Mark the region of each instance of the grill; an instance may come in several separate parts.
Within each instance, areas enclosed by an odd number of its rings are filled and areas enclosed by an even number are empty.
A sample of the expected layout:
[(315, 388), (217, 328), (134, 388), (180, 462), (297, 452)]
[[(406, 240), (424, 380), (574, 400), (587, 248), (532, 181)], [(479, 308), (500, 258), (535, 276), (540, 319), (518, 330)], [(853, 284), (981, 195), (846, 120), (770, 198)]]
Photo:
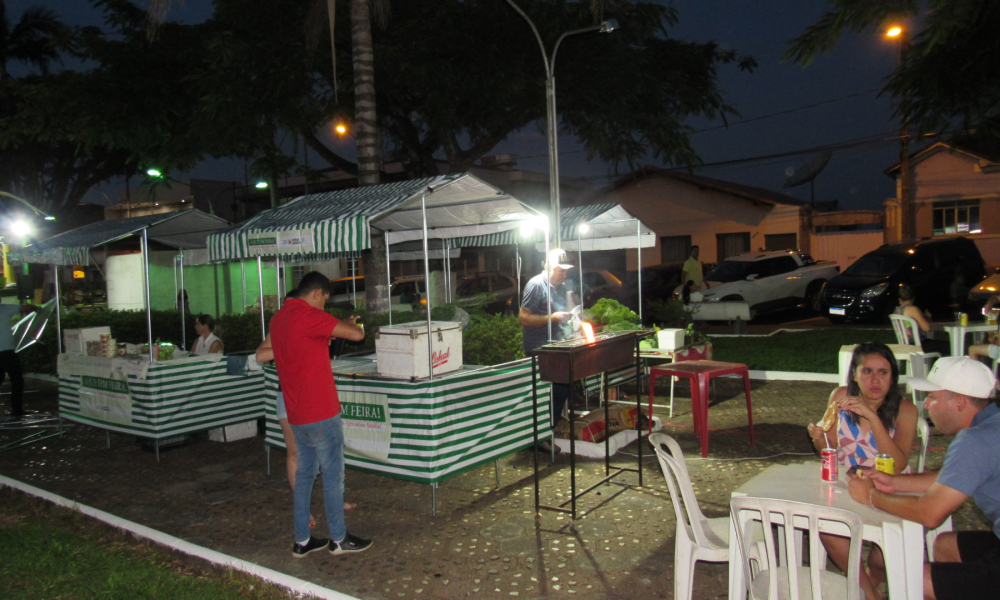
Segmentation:
[(594, 342), (587, 342), (586, 338), (581, 338), (548, 344), (535, 349), (539, 359), (540, 378), (544, 381), (565, 384), (596, 374), (630, 365), (635, 362), (635, 338), (651, 335), (646, 331), (616, 331), (597, 334)]

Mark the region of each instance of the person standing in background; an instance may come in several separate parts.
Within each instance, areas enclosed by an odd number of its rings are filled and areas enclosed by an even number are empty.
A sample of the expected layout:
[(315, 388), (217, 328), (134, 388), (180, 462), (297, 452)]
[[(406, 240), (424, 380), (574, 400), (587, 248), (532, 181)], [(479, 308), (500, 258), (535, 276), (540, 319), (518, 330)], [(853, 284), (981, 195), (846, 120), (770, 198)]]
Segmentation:
[(2, 384), (5, 376), (9, 376), (11, 381), (11, 417), (20, 418), (24, 416), (23, 399), (24, 382), (22, 365), (15, 351), (15, 344), (13, 334), (13, 319), (25, 313), (37, 311), (38, 307), (30, 305), (6, 304), (0, 304), (0, 384)]
[(695, 245), (691, 247), (689, 257), (685, 262), (682, 268), (682, 285), (686, 286), (689, 281), (694, 283), (691, 293), (697, 292), (708, 288), (707, 284), (704, 282), (704, 278), (702, 265), (699, 260), (700, 250), (699, 246)]

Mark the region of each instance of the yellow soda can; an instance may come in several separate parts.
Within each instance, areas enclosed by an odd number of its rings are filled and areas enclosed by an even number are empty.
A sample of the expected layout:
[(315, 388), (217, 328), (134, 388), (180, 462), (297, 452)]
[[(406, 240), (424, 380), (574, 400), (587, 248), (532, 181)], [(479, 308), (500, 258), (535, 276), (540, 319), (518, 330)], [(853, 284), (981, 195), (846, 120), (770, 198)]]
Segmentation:
[(888, 454), (879, 454), (876, 458), (876, 470), (877, 470), (890, 475), (895, 475), (894, 464), (894, 460), (892, 456)]

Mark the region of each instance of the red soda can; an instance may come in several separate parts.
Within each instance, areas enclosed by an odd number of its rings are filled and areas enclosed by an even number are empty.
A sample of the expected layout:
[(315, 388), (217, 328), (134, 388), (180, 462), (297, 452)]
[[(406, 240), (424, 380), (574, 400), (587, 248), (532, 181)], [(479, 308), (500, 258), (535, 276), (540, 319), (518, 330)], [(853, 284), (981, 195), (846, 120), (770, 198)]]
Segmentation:
[(826, 448), (821, 451), (822, 479), (826, 481), (838, 481), (838, 469), (837, 450), (832, 448)]

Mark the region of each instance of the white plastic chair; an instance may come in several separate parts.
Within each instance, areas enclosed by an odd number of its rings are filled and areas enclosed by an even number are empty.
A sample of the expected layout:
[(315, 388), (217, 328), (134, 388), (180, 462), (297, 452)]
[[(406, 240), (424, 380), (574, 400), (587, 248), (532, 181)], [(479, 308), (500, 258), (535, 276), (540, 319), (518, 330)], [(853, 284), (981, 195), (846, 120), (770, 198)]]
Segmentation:
[(920, 441), (920, 447), (918, 451), (916, 473), (923, 473), (925, 469), (926, 455), (929, 442), (929, 425), (924, 417), (918, 415), (917, 426), (917, 436)]
[[(789, 501), (741, 497), (731, 499), (731, 518), (735, 520), (735, 528), (744, 563), (743, 567), (745, 583), (751, 600), (797, 600), (801, 599), (818, 600), (840, 599), (861, 600), (862, 596), (859, 580), (859, 570), (861, 566), (861, 542), (862, 521), (856, 514), (835, 508)], [(820, 521), (845, 523), (850, 531), (850, 545), (847, 576), (826, 570), (826, 557), (820, 538)], [(804, 564), (797, 544), (795, 531), (806, 525), (809, 542), (808, 565)], [(757, 528), (755, 522), (762, 524), (764, 554), (756, 558), (750, 558), (748, 551), (755, 547), (759, 549), (762, 544), (752, 541)], [(788, 556), (783, 550), (790, 548), (795, 549), (794, 556)]]
[[(653, 433), (649, 437), (670, 491), (677, 524), (675, 539), (674, 578), (674, 600), (690, 600), (692, 596), (694, 569), (697, 561), (717, 562), (729, 562), (729, 517), (707, 519), (700, 510), (679, 445), (671, 436), (661, 433)], [(669, 448), (669, 452), (663, 448), (664, 444)]]

